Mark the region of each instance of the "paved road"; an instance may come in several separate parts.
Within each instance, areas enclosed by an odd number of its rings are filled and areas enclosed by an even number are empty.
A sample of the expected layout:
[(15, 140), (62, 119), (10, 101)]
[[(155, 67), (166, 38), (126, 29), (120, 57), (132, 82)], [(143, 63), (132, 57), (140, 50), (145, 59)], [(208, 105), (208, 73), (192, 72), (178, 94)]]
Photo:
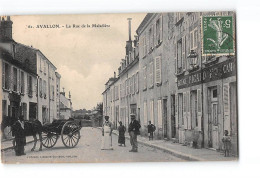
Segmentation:
[(37, 150), (33, 152), (30, 151), (32, 144), (28, 144), (25, 149), (27, 155), (18, 157), (16, 157), (13, 150), (8, 150), (2, 153), (2, 157), (3, 162), (10, 163), (29, 163), (36, 162), (40, 163), (65, 162), (77, 162), (75, 163), (84, 162), (141, 162), (150, 162), (163, 161), (167, 162), (174, 161), (184, 161), (169, 154), (164, 152), (153, 148), (142, 145), (139, 145), (139, 152), (135, 153), (129, 152), (130, 146), (129, 140), (126, 139), (126, 147), (122, 147), (118, 146), (117, 141), (117, 136), (113, 134), (113, 146), (114, 150), (100, 150), (101, 138), (101, 132), (99, 129), (88, 127), (86, 127), (81, 129), (81, 138), (78, 144), (75, 148), (69, 149), (65, 147), (62, 143), (61, 139), (59, 139), (56, 145), (51, 149), (42, 148), (44, 149), (42, 151), (38, 151), (39, 144), (37, 146)]

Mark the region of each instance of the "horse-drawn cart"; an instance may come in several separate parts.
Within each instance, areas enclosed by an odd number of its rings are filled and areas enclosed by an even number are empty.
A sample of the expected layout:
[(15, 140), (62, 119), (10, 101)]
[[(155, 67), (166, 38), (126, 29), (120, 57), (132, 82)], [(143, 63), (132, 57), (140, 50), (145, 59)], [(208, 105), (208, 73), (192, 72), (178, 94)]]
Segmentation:
[(42, 145), (47, 148), (52, 148), (56, 144), (59, 137), (60, 136), (65, 147), (71, 148), (75, 147), (78, 143), (80, 138), (80, 134), (81, 124), (79, 124), (75, 121), (70, 119), (68, 120), (55, 120), (51, 123), (44, 124), (42, 128)]

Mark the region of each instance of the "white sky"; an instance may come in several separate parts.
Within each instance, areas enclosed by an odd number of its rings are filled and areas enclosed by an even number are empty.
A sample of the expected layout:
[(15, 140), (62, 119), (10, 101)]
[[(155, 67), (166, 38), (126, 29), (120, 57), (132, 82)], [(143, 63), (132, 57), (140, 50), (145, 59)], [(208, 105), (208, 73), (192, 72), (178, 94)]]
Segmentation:
[[(90, 109), (95, 106), (98, 102), (102, 102), (102, 96), (101, 94), (104, 90), (104, 85), (110, 76), (112, 77), (114, 71), (118, 72), (118, 68), (120, 64), (120, 60), (125, 57), (125, 43), (128, 38), (128, 23), (127, 18), (132, 17), (132, 39), (134, 39), (135, 31), (143, 19), (145, 14), (97, 14), (95, 15), (59, 15), (15, 16), (11, 16), (13, 23), (13, 39), (18, 42), (22, 43), (26, 45), (31, 45), (35, 48), (40, 49), (49, 60), (57, 67), (57, 71), (61, 74), (61, 91), (63, 86), (67, 96), (69, 89), (71, 92), (73, 105), (73, 109), (85, 108)], [(54, 24), (67, 25), (80, 24), (106, 24), (110, 25), (110, 28), (102, 28), (68, 29), (64, 28), (58, 29), (31, 29), (26, 26), (31, 25), (35, 27), (42, 24)]]

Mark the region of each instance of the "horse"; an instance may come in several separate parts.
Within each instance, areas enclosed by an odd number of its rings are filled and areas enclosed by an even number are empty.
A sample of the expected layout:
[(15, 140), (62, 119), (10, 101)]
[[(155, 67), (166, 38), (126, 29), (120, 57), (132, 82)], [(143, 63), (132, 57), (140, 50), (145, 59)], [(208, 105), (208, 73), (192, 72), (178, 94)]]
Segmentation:
[[(40, 121), (38, 120), (24, 120), (24, 124), (25, 136), (33, 136), (34, 140), (34, 144), (31, 150), (32, 151), (34, 151), (37, 143), (37, 133), (39, 136), (40, 146), (39, 151), (42, 151), (42, 125)], [(10, 127), (11, 127), (11, 131), (13, 131), (15, 129), (12, 127), (18, 119), (17, 118), (9, 117), (4, 117), (2, 122), (1, 125), (2, 134), (4, 130), (7, 126)], [(13, 140), (13, 147), (15, 147), (15, 140)]]

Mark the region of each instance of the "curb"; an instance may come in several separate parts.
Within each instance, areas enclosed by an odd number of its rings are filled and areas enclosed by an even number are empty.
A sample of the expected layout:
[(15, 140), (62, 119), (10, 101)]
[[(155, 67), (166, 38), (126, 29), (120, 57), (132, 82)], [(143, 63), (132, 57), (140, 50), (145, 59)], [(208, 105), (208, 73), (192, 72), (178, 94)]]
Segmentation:
[[(176, 157), (189, 161), (205, 161), (205, 160), (201, 158), (195, 157), (191, 155), (186, 154), (175, 150), (164, 147), (159, 145), (153, 144), (148, 143), (143, 141), (137, 140), (137, 142), (143, 145), (157, 149), (162, 151), (166, 153), (168, 153)], [(116, 132), (112, 132), (113, 134), (118, 136), (118, 133)], [(129, 136), (125, 136), (125, 138), (129, 140), (130, 138)], [(99, 126), (97, 129), (101, 129)]]
[[(189, 155), (176, 151), (172, 149), (171, 149), (161, 146), (154, 144), (150, 144), (146, 142), (138, 140), (137, 141), (137, 142), (146, 146), (154, 148), (162, 151), (166, 153), (168, 153), (174, 156), (185, 160), (192, 161), (204, 161), (204, 159), (203, 159)], [(130, 137), (126, 136), (124, 137), (128, 139), (129, 141)], [(112, 133), (118, 136), (118, 134), (114, 132)]]

